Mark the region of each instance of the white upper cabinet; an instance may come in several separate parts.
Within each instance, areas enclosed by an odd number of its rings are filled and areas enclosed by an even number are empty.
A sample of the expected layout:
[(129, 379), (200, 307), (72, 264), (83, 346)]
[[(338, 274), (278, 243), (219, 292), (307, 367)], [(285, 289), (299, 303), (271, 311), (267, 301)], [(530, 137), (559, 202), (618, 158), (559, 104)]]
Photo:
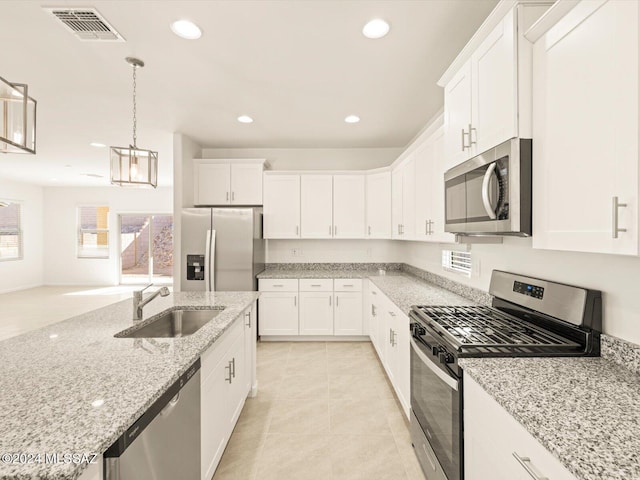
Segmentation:
[(264, 176), (264, 209), (263, 213), (264, 229), (264, 238), (268, 239), (287, 238), (300, 238), (300, 175), (268, 174)]
[(333, 178), (333, 234), (334, 238), (365, 238), (365, 175), (335, 175)]
[(499, 4), (438, 82), (444, 89), (445, 104), (444, 113), (445, 132), (444, 151), (448, 169), (513, 137), (531, 138), (531, 54), (531, 43), (524, 38), (523, 34), (549, 7), (554, 2), (535, 2), (519, 4), (506, 10), (509, 4), (505, 2)]
[(391, 238), (391, 172), (388, 171), (379, 173), (367, 175), (366, 180), (366, 234), (367, 238), (387, 239)]
[(263, 164), (248, 163), (235, 164), (231, 163), (231, 205), (263, 205)]
[(194, 205), (229, 205), (231, 194), (231, 166), (227, 163), (206, 163), (194, 162)]
[(469, 143), (473, 146), (472, 152), (479, 154), (513, 137), (518, 136), (516, 107), (517, 64), (516, 54), (515, 9), (512, 9), (481, 44), (471, 57), (471, 113), (472, 117)]
[(194, 163), (194, 205), (198, 206), (251, 205), (263, 205), (263, 174), (265, 161), (263, 159), (249, 160), (243, 159), (233, 160), (213, 159), (215, 160), (197, 159)]
[(533, 197), (535, 202), (533, 212), (533, 247), (546, 249), (638, 255), (638, 189), (639, 85), (638, 71), (639, 65), (639, 3), (635, 1), (613, 0), (581, 1), (536, 41), (534, 47), (534, 96)]
[(393, 170), (392, 175), (392, 238), (396, 239), (409, 240), (413, 239), (415, 232), (416, 191), (415, 166), (415, 161), (412, 154), (409, 158)]
[(472, 87), (471, 82), (471, 64), (469, 60), (454, 76), (444, 88), (444, 118), (446, 134), (445, 141), (445, 152), (449, 165), (453, 166), (465, 160), (471, 156), (471, 147), (469, 137), (469, 129), (472, 121), (471, 102)]
[(333, 179), (332, 175), (323, 175), (312, 174), (308, 175), (301, 175), (301, 200), (300, 204), (301, 214), (301, 238), (313, 238), (317, 239), (328, 238), (332, 238), (334, 233), (333, 220), (333, 210), (332, 206), (333, 198)]

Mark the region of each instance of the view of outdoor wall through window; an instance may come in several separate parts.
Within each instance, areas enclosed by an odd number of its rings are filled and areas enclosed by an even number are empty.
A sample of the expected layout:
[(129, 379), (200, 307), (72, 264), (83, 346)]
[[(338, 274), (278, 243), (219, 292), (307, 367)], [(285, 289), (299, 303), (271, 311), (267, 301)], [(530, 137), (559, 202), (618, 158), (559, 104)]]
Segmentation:
[(78, 258), (100, 258), (104, 259), (109, 258), (109, 230), (108, 226), (109, 206), (80, 206), (78, 209), (78, 243), (77, 254)]
[(173, 265), (173, 215), (121, 214), (120, 219), (121, 282), (128, 284), (144, 284), (148, 283), (163, 284), (170, 284), (174, 281), (172, 277)]
[(21, 219), (21, 204), (7, 201), (0, 201), (0, 260), (17, 260), (22, 258), (22, 242)]

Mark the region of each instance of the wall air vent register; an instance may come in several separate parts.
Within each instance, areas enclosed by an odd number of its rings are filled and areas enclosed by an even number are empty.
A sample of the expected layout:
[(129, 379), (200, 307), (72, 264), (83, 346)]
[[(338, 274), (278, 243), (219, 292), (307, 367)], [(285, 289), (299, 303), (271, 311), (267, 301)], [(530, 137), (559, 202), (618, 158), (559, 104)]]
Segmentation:
[(69, 31), (82, 41), (99, 41), (124, 42), (125, 40), (107, 21), (96, 9), (92, 8), (47, 7), (43, 9), (47, 11), (59, 20), (64, 26)]

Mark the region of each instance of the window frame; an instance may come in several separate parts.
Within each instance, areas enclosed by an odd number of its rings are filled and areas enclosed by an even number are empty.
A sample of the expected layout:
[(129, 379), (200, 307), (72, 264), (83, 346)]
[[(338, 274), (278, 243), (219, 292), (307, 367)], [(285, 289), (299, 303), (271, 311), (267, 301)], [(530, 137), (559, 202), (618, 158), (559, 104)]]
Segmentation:
[[(22, 216), (23, 206), (24, 206), (22, 201), (3, 198), (0, 198), (0, 202), (17, 205), (18, 207), (18, 227), (16, 230), (12, 230), (4, 229), (0, 228), (0, 235), (6, 232), (13, 233), (17, 232), (18, 240), (18, 255), (14, 257), (4, 257), (0, 256), (0, 262), (19, 261), (24, 259), (24, 246), (23, 248), (24, 240), (24, 231), (22, 228)], [(6, 207), (0, 207), (1, 209)]]
[[(110, 220), (111, 208), (109, 204), (82, 204), (76, 206), (76, 258), (80, 260), (90, 260), (94, 259), (99, 260), (107, 260), (111, 258)], [(106, 255), (82, 255), (81, 252), (82, 249), (81, 242), (82, 235), (86, 233), (93, 233), (97, 235), (102, 233), (106, 234), (107, 242)], [(97, 228), (93, 229), (83, 229), (82, 226), (81, 212), (83, 208), (107, 208), (107, 229), (101, 229)]]

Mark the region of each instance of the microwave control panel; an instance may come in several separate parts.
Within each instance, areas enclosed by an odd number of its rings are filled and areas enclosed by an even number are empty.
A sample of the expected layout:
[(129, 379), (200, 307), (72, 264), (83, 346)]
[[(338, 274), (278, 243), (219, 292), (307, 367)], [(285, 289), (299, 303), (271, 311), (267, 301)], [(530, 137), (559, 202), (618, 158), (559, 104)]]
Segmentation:
[(514, 281), (513, 291), (521, 294), (539, 299), (542, 299), (544, 295), (544, 288), (538, 286), (517, 281)]

